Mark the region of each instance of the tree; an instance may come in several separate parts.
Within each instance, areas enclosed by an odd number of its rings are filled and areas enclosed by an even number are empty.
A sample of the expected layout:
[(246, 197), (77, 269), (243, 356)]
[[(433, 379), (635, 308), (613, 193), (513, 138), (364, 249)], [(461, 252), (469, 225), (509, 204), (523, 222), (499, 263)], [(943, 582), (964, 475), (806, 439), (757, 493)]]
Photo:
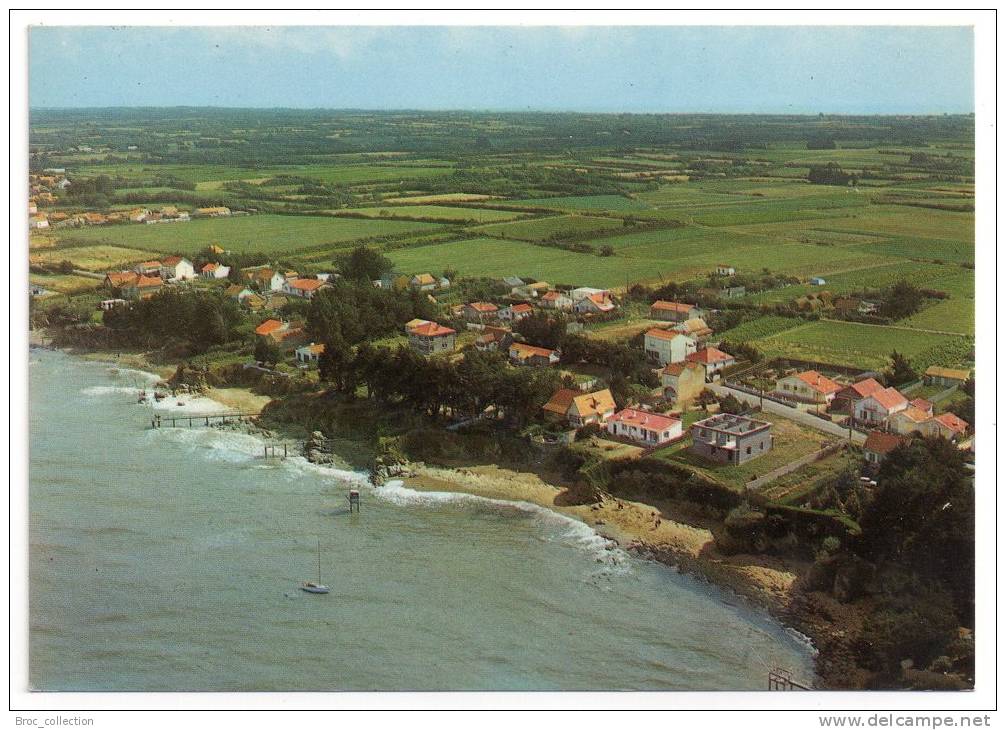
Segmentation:
[(257, 337), (254, 349), (254, 357), (256, 361), (266, 366), (270, 365), (274, 366), (280, 361), (282, 354), (278, 344), (269, 337)]
[(720, 412), (737, 415), (746, 412), (746, 406), (737, 398), (733, 394), (728, 394), (719, 400)]
[(599, 250), (599, 255), (603, 257), (609, 257), (615, 255), (615, 250), (613, 246), (609, 245), (603, 245)]
[(708, 410), (708, 406), (718, 402), (715, 393), (708, 388), (704, 388), (697, 397), (695, 402), (703, 408), (703, 410)]
[(338, 391), (348, 391), (351, 383), (355, 389), (355, 380), (351, 373), (352, 359), (344, 342), (338, 335), (334, 335), (324, 342), (324, 350), (319, 358), (319, 378), (332, 384), (333, 388)]
[(880, 309), (881, 314), (892, 319), (901, 319), (912, 315), (920, 308), (924, 300), (924, 296), (921, 290), (905, 280), (901, 280), (888, 290), (886, 297)]
[(887, 382), (889, 386), (896, 387), (914, 381), (918, 377), (909, 360), (900, 353), (895, 350), (890, 354), (891, 365), (884, 373)]
[(372, 281), (378, 279), (386, 272), (392, 270), (393, 262), (377, 251), (362, 245), (355, 248), (347, 255), (334, 262), (342, 276), (351, 280), (357, 280)]

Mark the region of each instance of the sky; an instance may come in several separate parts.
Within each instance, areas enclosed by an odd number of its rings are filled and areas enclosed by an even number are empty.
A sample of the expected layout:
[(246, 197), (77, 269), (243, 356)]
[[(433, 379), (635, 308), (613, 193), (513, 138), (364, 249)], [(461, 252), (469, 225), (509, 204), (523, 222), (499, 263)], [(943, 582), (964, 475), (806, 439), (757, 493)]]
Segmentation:
[(793, 26), (787, 27), (609, 26), (591, 27), (441, 26), (49, 27), (36, 26), (29, 30), (29, 85), (31, 107), (190, 106), (523, 111), (895, 114), (966, 113), (974, 111), (974, 39), (970, 27), (913, 27)]

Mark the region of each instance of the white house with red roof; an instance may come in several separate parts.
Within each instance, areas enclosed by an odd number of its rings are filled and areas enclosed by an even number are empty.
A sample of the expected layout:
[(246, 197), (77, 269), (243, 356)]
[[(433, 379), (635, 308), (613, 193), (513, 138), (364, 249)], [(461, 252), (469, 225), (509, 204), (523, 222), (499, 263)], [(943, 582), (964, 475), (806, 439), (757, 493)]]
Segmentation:
[(720, 371), (737, 363), (737, 361), (735, 357), (714, 347), (705, 347), (687, 356), (686, 360), (690, 362), (695, 362), (703, 366), (705, 370), (707, 380), (711, 381), (716, 377)]
[(594, 314), (610, 312), (617, 308), (610, 296), (607, 292), (600, 292), (598, 293), (590, 294), (576, 301), (573, 307), (576, 312), (582, 314)]
[(194, 279), (196, 275), (192, 262), (186, 258), (179, 256), (170, 256), (163, 259), (160, 263), (160, 275), (163, 280), (168, 281), (180, 281)]
[(834, 395), (832, 408), (843, 412), (852, 413), (854, 407), (857, 402), (877, 391), (881, 390), (885, 387), (874, 378), (866, 378), (843, 388)]
[(784, 397), (817, 404), (830, 403), (842, 389), (841, 385), (818, 372), (813, 370), (809, 370), (784, 377), (779, 379), (776, 384), (775, 393)]
[(284, 293), (306, 299), (310, 299), (314, 297), (319, 290), (327, 286), (325, 282), (318, 279), (295, 278), (285, 280), (283, 287)]
[(645, 446), (657, 446), (682, 438), (682, 424), (680, 419), (672, 416), (668, 416), (631, 408), (627, 408), (618, 412), (607, 422), (606, 429), (611, 435), (628, 439)]
[(930, 422), (930, 429), (929, 434), (941, 436), (952, 441), (960, 440), (966, 436), (970, 425), (965, 421), (952, 413), (946, 412), (932, 418)]
[(503, 308), (498, 311), (498, 317), (501, 321), (510, 322), (517, 322), (533, 314), (533, 308), (530, 304), (524, 303), (517, 303)]
[(542, 294), (539, 299), (539, 303), (542, 308), (554, 309), (561, 311), (571, 311), (573, 306), (573, 299), (562, 292), (553, 290)]
[(472, 302), (464, 305), (463, 310), (463, 315), (466, 321), (474, 323), (481, 323), (497, 318), (500, 309), (494, 304), (486, 302)]
[(540, 367), (553, 365), (558, 363), (560, 359), (560, 354), (558, 351), (546, 348), (533, 346), (524, 343), (512, 342), (508, 349), (508, 356), (511, 362), (516, 365), (524, 365)]
[(429, 355), (454, 351), (456, 344), (456, 331), (435, 322), (427, 322), (417, 325), (408, 330), (409, 345), (422, 354)]
[(853, 419), (860, 424), (876, 428), (883, 428), (889, 426), (889, 420), (894, 414), (909, 408), (908, 399), (895, 388), (890, 387), (875, 392), (859, 401), (854, 408)]
[(227, 278), (230, 272), (230, 267), (215, 262), (211, 262), (204, 265), (200, 271), (200, 277), (207, 279), (223, 279)]
[(684, 322), (690, 319), (698, 318), (702, 315), (699, 308), (691, 304), (662, 300), (657, 300), (650, 305), (650, 318), (665, 321)]
[(651, 362), (662, 365), (684, 361), (690, 355), (696, 353), (697, 343), (693, 338), (681, 333), (659, 328), (652, 328), (644, 333), (644, 351)]

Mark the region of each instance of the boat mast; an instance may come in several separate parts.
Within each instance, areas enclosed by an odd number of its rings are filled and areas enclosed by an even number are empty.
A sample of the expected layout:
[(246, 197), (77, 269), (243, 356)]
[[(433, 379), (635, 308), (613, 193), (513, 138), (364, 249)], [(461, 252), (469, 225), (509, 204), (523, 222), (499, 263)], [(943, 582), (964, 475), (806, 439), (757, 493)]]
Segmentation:
[(321, 564), (320, 541), (320, 536), (318, 539), (318, 580), (319, 586), (321, 583)]

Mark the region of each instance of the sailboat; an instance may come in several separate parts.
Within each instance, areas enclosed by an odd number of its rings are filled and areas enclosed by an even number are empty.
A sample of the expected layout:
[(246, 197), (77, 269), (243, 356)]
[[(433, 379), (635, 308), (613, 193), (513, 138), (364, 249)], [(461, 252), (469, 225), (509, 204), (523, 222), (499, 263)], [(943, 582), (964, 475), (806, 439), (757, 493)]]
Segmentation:
[(317, 582), (308, 581), (302, 582), (301, 589), (306, 592), (316, 594), (328, 594), (331, 590), (326, 586), (321, 583), (321, 561), (320, 538), (318, 540), (318, 578)]

